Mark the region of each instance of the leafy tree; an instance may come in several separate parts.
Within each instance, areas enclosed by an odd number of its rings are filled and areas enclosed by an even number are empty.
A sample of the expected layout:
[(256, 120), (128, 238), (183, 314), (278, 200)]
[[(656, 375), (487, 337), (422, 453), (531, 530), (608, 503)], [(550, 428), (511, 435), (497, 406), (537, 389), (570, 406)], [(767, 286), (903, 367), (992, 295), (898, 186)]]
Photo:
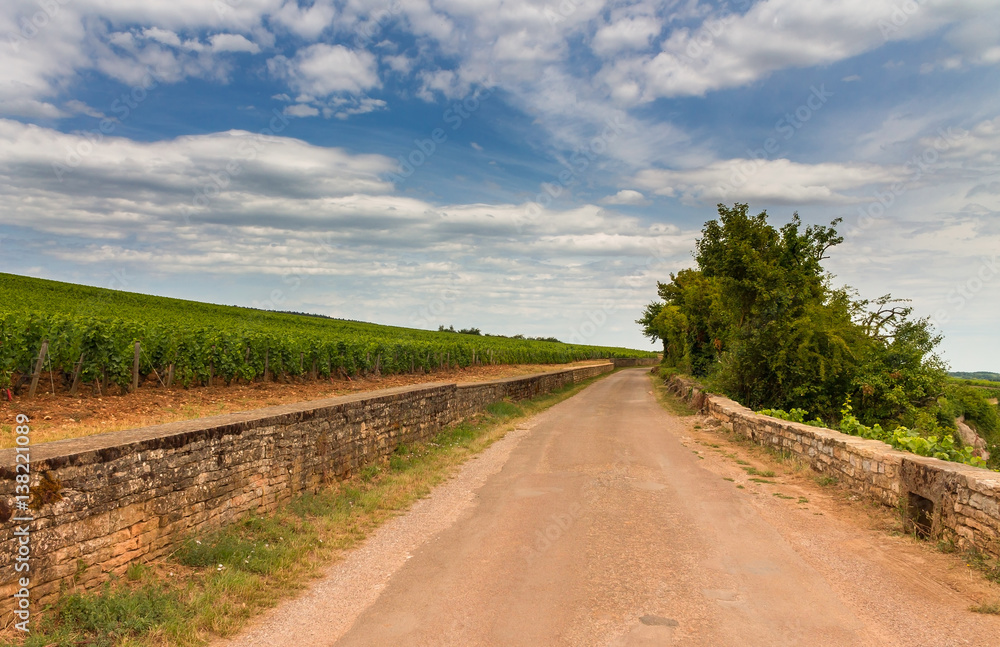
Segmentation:
[(737, 203), (732, 208), (718, 204), (718, 218), (706, 223), (694, 250), (698, 268), (683, 270), (657, 286), (660, 300), (647, 305), (639, 322), (647, 336), (664, 343), (664, 362), (675, 369), (702, 376), (740, 402), (755, 408), (807, 409), (826, 419), (837, 419), (845, 399), (853, 396), (857, 415), (864, 423), (913, 424), (943, 390), (944, 365), (933, 352), (941, 338), (933, 334), (928, 320), (913, 320), (911, 308), (887, 295), (874, 301), (858, 300), (850, 290), (833, 288), (822, 264), (831, 249), (844, 240), (836, 231), (839, 218), (827, 226), (803, 225), (797, 213), (779, 229), (770, 224), (766, 211), (751, 216), (748, 205)]

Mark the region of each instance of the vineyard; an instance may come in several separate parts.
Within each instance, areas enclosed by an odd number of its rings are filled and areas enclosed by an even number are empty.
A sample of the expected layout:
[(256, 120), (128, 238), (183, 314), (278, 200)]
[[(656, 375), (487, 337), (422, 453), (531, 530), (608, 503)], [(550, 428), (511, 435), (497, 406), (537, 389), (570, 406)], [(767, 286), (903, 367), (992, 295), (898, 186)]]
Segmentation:
[(562, 363), (586, 359), (654, 356), (646, 351), (429, 331), (180, 300), (77, 285), (0, 273), (0, 388), (20, 391), (42, 371), (49, 373), (53, 386), (75, 392), (87, 384), (97, 393), (106, 393), (111, 386), (126, 390), (145, 383), (188, 386), (276, 379), (348, 377), (358, 374), (426, 373), (442, 367), (463, 367), (478, 364)]

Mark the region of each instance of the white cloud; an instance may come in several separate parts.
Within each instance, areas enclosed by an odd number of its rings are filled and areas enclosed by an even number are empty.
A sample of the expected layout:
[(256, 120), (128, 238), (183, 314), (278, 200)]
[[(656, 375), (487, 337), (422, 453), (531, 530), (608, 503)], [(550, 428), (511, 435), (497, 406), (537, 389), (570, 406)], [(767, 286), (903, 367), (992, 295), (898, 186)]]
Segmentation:
[(12, 99), (0, 100), (0, 115), (18, 116), (23, 117), (53, 119), (65, 117), (66, 113), (50, 103), (25, 98), (23, 99)]
[(280, 55), (268, 61), (269, 70), (276, 76), (287, 80), (293, 90), (317, 96), (326, 96), (343, 92), (356, 94), (380, 85), (375, 57), (369, 52), (362, 50), (351, 50), (341, 45), (315, 44), (298, 51), (292, 60)]
[(644, 49), (648, 47), (652, 38), (661, 32), (662, 26), (656, 18), (647, 16), (626, 18), (600, 28), (596, 33), (591, 43), (592, 49), (599, 55), (606, 56), (627, 49)]
[(102, 119), (106, 117), (104, 113), (89, 106), (83, 102), (75, 99), (66, 102), (64, 107), (75, 114), (84, 114), (91, 117)]
[(297, 117), (310, 117), (319, 115), (319, 110), (312, 106), (305, 104), (296, 104), (285, 107), (283, 111), (284, 114)]
[(360, 99), (352, 98), (336, 98), (330, 101), (329, 105), (324, 106), (323, 111), (324, 116), (328, 118), (332, 116), (342, 120), (354, 115), (365, 114), (383, 110), (387, 108), (387, 103), (383, 100), (365, 97)]
[(280, 8), (271, 15), (271, 21), (280, 25), (299, 36), (309, 40), (314, 40), (328, 27), (332, 24), (336, 16), (336, 11), (331, 2), (324, 0), (318, 0), (310, 6), (301, 7), (297, 0), (286, 0)]
[(405, 55), (399, 54), (401, 55), (392, 55), (386, 56), (382, 59), (389, 68), (398, 73), (403, 74), (408, 74), (413, 68), (416, 62), (415, 60)]
[[(976, 22), (975, 13), (990, 4), (979, 0), (967, 0), (948, 3), (922, 3), (913, 12), (903, 13), (893, 0), (845, 0), (835, 3), (818, 0), (765, 0), (755, 3), (747, 13), (710, 16), (698, 29), (676, 28), (662, 44), (662, 51), (653, 57), (636, 57), (629, 60), (620, 59), (610, 64), (601, 77), (613, 88), (634, 84), (641, 87), (640, 99), (704, 94), (713, 90), (746, 85), (781, 69), (823, 65), (846, 59), (879, 47), (891, 40), (920, 39), (943, 25), (959, 21), (965, 26)], [(994, 35), (983, 29), (982, 40), (996, 42)]]
[(142, 33), (143, 37), (168, 45), (175, 47), (180, 47), (181, 43), (179, 36), (175, 33), (169, 30), (162, 29), (155, 27), (144, 29)]
[(628, 189), (624, 189), (619, 191), (614, 195), (603, 198), (600, 202), (603, 204), (616, 205), (645, 205), (651, 203), (641, 192)]
[(901, 167), (886, 167), (869, 164), (844, 164), (836, 163), (802, 164), (783, 159), (769, 160), (731, 159), (712, 163), (700, 168), (681, 170), (648, 169), (637, 173), (634, 183), (659, 195), (676, 197), (687, 203), (711, 204), (735, 200), (795, 204), (831, 204), (856, 202), (868, 199), (850, 195), (851, 191), (874, 185), (890, 184), (906, 180), (908, 173)]
[(210, 37), (211, 48), (213, 52), (245, 52), (255, 54), (260, 51), (260, 47), (243, 36), (239, 34), (216, 34)]

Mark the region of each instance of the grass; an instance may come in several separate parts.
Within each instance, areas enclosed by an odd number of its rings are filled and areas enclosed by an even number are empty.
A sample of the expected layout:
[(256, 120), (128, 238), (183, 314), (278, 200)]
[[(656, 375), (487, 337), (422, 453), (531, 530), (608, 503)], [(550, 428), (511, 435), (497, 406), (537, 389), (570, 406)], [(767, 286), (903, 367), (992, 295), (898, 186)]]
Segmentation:
[(966, 552), (965, 557), (966, 563), (971, 567), (981, 572), (989, 581), (1000, 584), (1000, 558), (991, 557), (989, 554), (977, 549), (973, 549)]
[(653, 384), (653, 390), (656, 398), (663, 408), (675, 415), (681, 417), (695, 416), (698, 412), (694, 408), (690, 407), (684, 399), (674, 394), (668, 390), (662, 378), (654, 374), (651, 374), (651, 380)]
[(753, 482), (764, 484), (777, 484), (773, 481), (762, 478), (753, 477), (749, 479), (749, 480)]
[(744, 469), (748, 475), (753, 476), (758, 476), (766, 478), (773, 478), (777, 474), (772, 470), (760, 470), (756, 468), (751, 466), (752, 467), (745, 467)]
[(837, 485), (839, 481), (836, 477), (828, 476), (817, 476), (815, 480), (820, 486), (828, 487)]
[(997, 602), (987, 603), (971, 606), (969, 610), (975, 613), (994, 615), (1000, 615), (1000, 601)]
[(215, 636), (233, 636), (255, 615), (305, 587), (309, 579), (319, 576), (325, 567), (384, 522), (430, 492), (469, 457), (481, 451), (512, 429), (514, 420), (532, 415), (576, 394), (597, 377), (541, 397), (516, 403), (504, 402), (489, 405), (484, 413), (447, 429), (428, 442), (401, 446), (384, 462), (361, 469), (358, 474), (317, 493), (301, 495), (273, 515), (250, 515), (214, 533), (189, 538), (166, 562), (130, 566), (124, 577), (114, 577), (97, 590), (65, 592), (57, 602), (32, 619), (32, 632), (26, 639), (12, 630), (0, 637), (0, 646), (47, 647), (181, 647), (202, 645)]

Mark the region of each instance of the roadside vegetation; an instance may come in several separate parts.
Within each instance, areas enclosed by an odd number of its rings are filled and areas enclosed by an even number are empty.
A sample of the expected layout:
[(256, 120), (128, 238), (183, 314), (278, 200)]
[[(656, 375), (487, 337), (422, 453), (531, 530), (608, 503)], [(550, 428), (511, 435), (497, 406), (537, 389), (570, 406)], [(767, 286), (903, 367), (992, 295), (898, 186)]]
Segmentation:
[(887, 294), (874, 300), (862, 298), (852, 288), (836, 286), (822, 263), (843, 239), (838, 233), (839, 218), (827, 226), (803, 226), (797, 213), (778, 229), (769, 223), (766, 211), (752, 216), (746, 203), (732, 206), (718, 205), (719, 218), (706, 222), (694, 254), (698, 266), (670, 275), (670, 282), (657, 284), (659, 299), (649, 304), (638, 321), (649, 339), (662, 341), (665, 369), (695, 376), (710, 389), (724, 393), (748, 407), (776, 412), (891, 442), (904, 449), (970, 463), (978, 463), (956, 433), (959, 416), (985, 440), (991, 453), (990, 466), (1000, 466), (1000, 417), (989, 388), (947, 375), (947, 367), (935, 351), (941, 340), (928, 319), (916, 318), (907, 302)]
[(428, 442), (399, 446), (386, 462), (363, 468), (360, 473), (315, 494), (302, 495), (273, 515), (250, 515), (216, 533), (190, 537), (172, 557), (162, 562), (131, 565), (123, 577), (114, 578), (97, 591), (66, 591), (56, 604), (44, 610), (40, 621), (34, 621), (27, 640), (12, 630), (0, 637), (1, 647), (164, 647), (205, 645), (213, 637), (233, 636), (254, 616), (300, 590), (348, 549), (356, 545), (385, 521), (407, 508), (454, 472), (461, 463), (513, 430), (515, 421), (541, 411), (576, 394), (600, 376), (527, 401), (495, 403), (474, 418), (444, 430)]

